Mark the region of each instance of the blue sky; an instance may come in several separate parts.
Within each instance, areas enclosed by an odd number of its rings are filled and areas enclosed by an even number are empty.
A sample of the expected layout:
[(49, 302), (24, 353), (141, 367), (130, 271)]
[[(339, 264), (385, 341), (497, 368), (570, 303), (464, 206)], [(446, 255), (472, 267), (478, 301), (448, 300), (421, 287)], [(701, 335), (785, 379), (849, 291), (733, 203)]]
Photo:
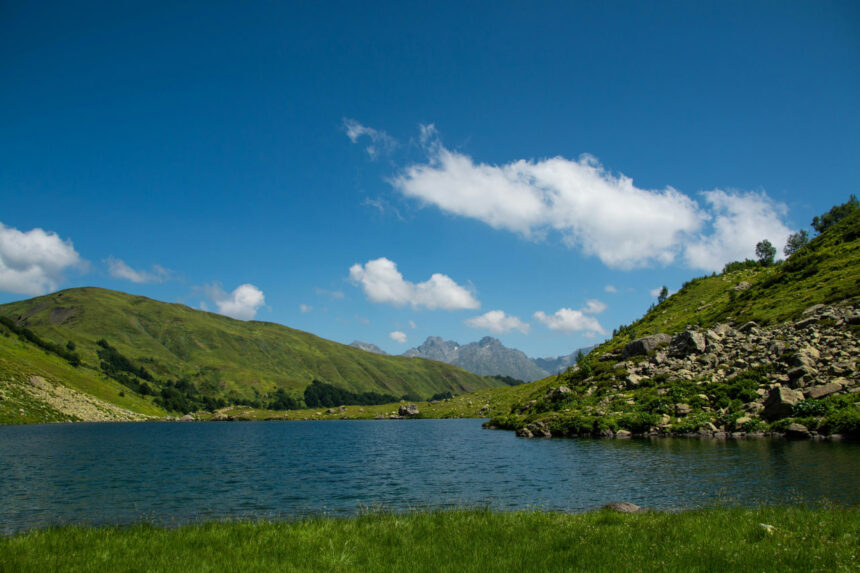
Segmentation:
[(767, 237), (781, 250), (787, 235), (860, 188), (860, 9), (856, 2), (692, 2), (378, 3), (371, 7), (326, 2), (192, 3), (3, 3), (0, 16), (0, 303), (65, 288), (92, 284), (256, 320), (274, 321), (346, 343), (359, 338), (397, 354), (433, 335), (465, 342), (490, 334), (532, 356), (556, 356), (603, 339), (614, 327), (642, 316), (661, 284), (673, 289), (734, 259), (752, 256), (756, 241)]

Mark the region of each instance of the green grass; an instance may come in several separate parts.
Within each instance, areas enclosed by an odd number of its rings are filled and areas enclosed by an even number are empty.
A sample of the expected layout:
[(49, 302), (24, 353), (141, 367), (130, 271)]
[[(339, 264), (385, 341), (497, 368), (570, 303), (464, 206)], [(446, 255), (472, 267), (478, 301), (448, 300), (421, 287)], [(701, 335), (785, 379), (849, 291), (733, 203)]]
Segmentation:
[[(574, 515), (543, 512), (497, 513), (485, 510), (434, 511), (405, 514), (375, 513), (345, 519), (315, 518), (292, 522), (243, 522), (211, 523), (167, 529), (147, 525), (107, 528), (67, 527), (36, 531), (0, 540), (0, 571), (344, 571), (685, 571), (857, 571), (860, 554), (860, 511), (853, 509), (762, 508), (757, 509), (718, 508), (672, 514), (652, 513), (625, 515), (602, 511)], [(770, 533), (761, 524), (774, 526)]]

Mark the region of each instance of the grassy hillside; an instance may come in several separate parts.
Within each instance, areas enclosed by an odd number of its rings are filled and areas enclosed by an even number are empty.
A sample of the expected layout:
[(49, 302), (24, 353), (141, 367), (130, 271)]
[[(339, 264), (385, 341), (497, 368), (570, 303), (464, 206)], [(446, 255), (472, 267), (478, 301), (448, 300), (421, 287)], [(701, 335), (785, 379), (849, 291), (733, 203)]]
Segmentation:
[[(157, 394), (166, 381), (193, 393), (238, 402), (263, 402), (278, 389), (297, 399), (314, 379), (358, 393), (373, 392), (398, 397), (428, 398), (439, 392), (461, 393), (501, 385), (499, 381), (475, 375), (453, 366), (428, 360), (373, 354), (273, 323), (245, 322), (179, 305), (103, 289), (90, 287), (63, 291), (24, 301), (0, 306), (0, 316), (11, 320), (9, 327), (0, 327), (9, 337), (0, 347), (0, 355), (6, 362), (7, 377), (18, 379), (52, 369), (48, 376), (83, 391), (142, 412), (160, 411), (147, 396), (136, 396), (137, 383), (146, 384)], [(115, 350), (114, 355), (130, 364), (110, 381), (102, 364), (107, 346)], [(11, 332), (16, 328), (30, 330), (47, 351)], [(82, 363), (75, 368), (60, 355), (76, 355)], [(131, 380), (124, 388), (116, 381)], [(119, 392), (124, 390), (126, 400), (119, 400)]]
[[(860, 293), (860, 208), (822, 233), (783, 262), (765, 266), (751, 261), (729, 264), (723, 273), (690, 280), (675, 294), (649, 310), (639, 321), (617, 328), (612, 339), (592, 351), (581, 364), (567, 372), (516, 389), (520, 397), (505, 414), (494, 414), (491, 426), (519, 430), (524, 435), (612, 435), (617, 432), (654, 435), (681, 434), (719, 435), (790, 431), (801, 437), (804, 433), (791, 424), (800, 424), (812, 433), (860, 436), (860, 392), (854, 391), (858, 384)], [(672, 336), (684, 332), (688, 342), (697, 337), (701, 347), (691, 351), (672, 344), (635, 355), (624, 354), (626, 345), (639, 338), (660, 333)], [(772, 396), (774, 386), (785, 388), (785, 395)], [(772, 400), (797, 402), (774, 408)]]

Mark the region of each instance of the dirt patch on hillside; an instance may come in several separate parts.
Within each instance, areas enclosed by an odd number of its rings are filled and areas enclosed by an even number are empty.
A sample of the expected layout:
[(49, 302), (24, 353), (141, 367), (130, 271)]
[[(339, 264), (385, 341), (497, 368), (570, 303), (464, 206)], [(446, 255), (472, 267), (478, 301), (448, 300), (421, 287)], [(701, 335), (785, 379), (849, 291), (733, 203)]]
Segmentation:
[(51, 383), (40, 376), (31, 376), (26, 384), (22, 384), (22, 389), (33, 398), (45, 403), (55, 410), (69, 416), (73, 416), (82, 421), (132, 421), (148, 419), (148, 417), (117, 406), (71, 388)]

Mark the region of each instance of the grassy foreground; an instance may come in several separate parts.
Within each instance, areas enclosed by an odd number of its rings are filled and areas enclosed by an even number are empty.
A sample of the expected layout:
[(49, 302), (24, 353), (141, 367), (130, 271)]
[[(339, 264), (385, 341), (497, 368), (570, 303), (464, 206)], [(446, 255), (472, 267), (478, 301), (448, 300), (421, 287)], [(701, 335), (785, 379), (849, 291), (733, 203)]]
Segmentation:
[(498, 513), (486, 510), (441, 511), (406, 514), (374, 513), (346, 519), (317, 518), (291, 522), (242, 522), (212, 523), (167, 529), (144, 525), (115, 528), (61, 527), (0, 539), (0, 571), (226, 571), (393, 571), (788, 571), (857, 571), (860, 560), (860, 512), (856, 509), (807, 509), (796, 507), (757, 509), (717, 508), (673, 514), (649, 513), (623, 515), (606, 511), (577, 514), (537, 512)]

